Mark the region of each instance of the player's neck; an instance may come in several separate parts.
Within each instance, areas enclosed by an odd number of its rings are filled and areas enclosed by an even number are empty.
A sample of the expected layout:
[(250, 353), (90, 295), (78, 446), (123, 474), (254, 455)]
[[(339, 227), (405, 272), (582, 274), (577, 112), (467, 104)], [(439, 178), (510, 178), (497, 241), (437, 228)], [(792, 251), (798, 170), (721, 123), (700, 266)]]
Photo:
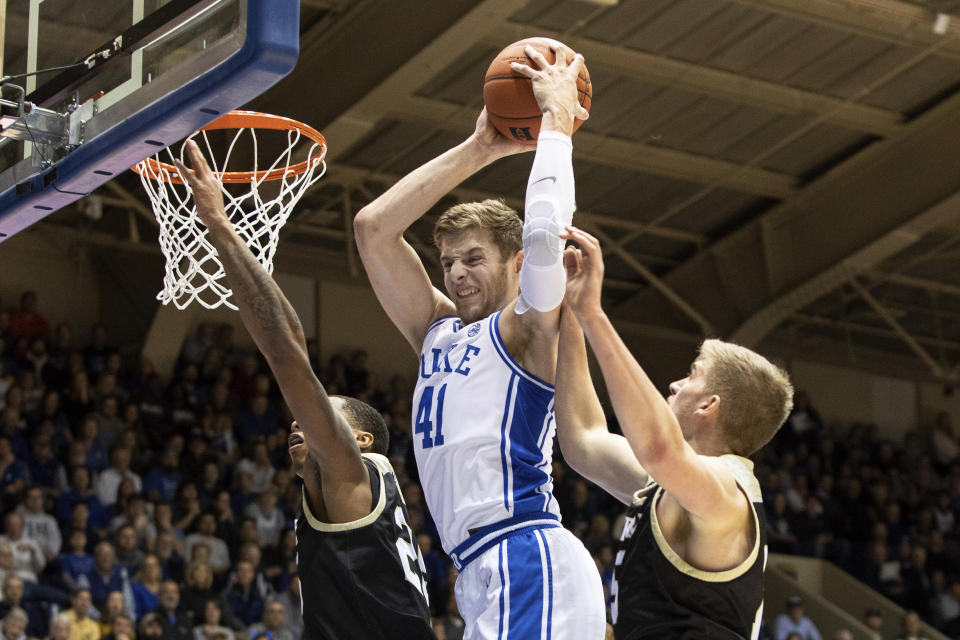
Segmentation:
[(717, 457), (734, 453), (729, 446), (719, 440), (715, 433), (700, 433), (693, 434), (686, 440), (698, 455)]

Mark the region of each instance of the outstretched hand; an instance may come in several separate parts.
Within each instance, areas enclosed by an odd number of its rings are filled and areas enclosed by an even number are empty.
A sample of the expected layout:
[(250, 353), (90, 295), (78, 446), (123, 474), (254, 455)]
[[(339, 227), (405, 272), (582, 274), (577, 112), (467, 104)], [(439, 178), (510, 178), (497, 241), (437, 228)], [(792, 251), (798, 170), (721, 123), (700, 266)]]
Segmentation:
[(215, 173), (212, 171), (195, 141), (191, 139), (185, 142), (186, 154), (193, 169), (188, 168), (177, 159), (173, 160), (182, 180), (191, 188), (198, 217), (208, 227), (215, 223), (229, 222), (223, 204), (222, 186)]
[(586, 120), (589, 116), (588, 110), (580, 104), (578, 98), (577, 79), (584, 66), (584, 57), (580, 54), (575, 54), (571, 63), (567, 65), (567, 57), (572, 51), (561, 43), (550, 44), (556, 60), (550, 65), (544, 56), (530, 45), (525, 46), (524, 52), (539, 68), (535, 68), (516, 62), (511, 63), (512, 71), (531, 79), (534, 95), (544, 115), (542, 126), (542, 130), (557, 130), (572, 136), (575, 119)]
[(601, 297), (604, 266), (599, 241), (591, 235), (573, 226), (568, 226), (560, 235), (561, 239), (573, 241), (577, 246), (569, 246), (565, 249), (564, 258), (567, 280), (564, 304), (573, 310), (578, 316), (601, 311)]

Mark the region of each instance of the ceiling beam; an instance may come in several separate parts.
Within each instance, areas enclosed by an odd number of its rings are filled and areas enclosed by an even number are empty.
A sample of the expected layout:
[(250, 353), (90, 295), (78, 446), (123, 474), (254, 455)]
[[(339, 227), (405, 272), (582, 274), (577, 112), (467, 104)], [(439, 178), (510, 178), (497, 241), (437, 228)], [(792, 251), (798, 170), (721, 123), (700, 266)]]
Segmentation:
[[(907, 125), (900, 134), (872, 145), (805, 187), (797, 196), (774, 207), (737, 229), (662, 277), (671, 288), (688, 299), (696, 299), (700, 310), (724, 334), (747, 346), (756, 345), (790, 315), (859, 274), (875, 268), (931, 230), (960, 220), (960, 176), (954, 169), (960, 161), (960, 148), (947, 142), (960, 134), (960, 94), (954, 94)], [(618, 306), (614, 315), (624, 314), (648, 322), (661, 310), (659, 297), (644, 290)], [(767, 241), (772, 264), (765, 264), (763, 243)]]
[[(789, 198), (799, 191), (795, 177), (775, 172), (669, 149), (601, 135), (580, 129), (575, 135), (574, 152), (576, 158), (602, 165), (620, 168), (699, 183), (717, 184), (728, 189), (781, 200)], [(475, 129), (476, 113), (467, 107), (433, 99), (410, 95), (397, 100), (388, 106), (389, 113), (405, 120), (424, 120), (442, 128), (467, 135)]]
[(712, 335), (715, 330), (709, 321), (686, 300), (654, 274), (634, 256), (596, 226), (588, 223), (588, 228), (604, 244), (606, 248), (619, 256), (626, 264), (640, 275), (673, 304), (679, 310), (700, 326), (703, 335)]
[(888, 273), (876, 270), (868, 271), (869, 276), (878, 280), (911, 287), (919, 288), (934, 292), (947, 294), (953, 296), (960, 297), (960, 286), (953, 284), (943, 283), (921, 278), (892, 273)]
[(943, 369), (936, 361), (895, 318), (867, 289), (860, 284), (856, 277), (850, 280), (851, 285), (868, 304), (890, 327), (894, 332), (928, 367), (933, 375), (939, 377), (943, 376)]
[(734, 3), (873, 39), (887, 42), (900, 46), (909, 45), (924, 47), (939, 43), (943, 44), (937, 54), (960, 61), (960, 21), (953, 20), (944, 36), (933, 33), (932, 28), (935, 17), (933, 12), (919, 5), (892, 0), (730, 0)]
[(854, 277), (870, 270), (881, 262), (912, 244), (925, 233), (949, 221), (960, 218), (960, 191), (941, 201), (935, 206), (908, 219), (803, 283), (782, 295), (774, 298), (733, 332), (732, 341), (750, 345), (757, 344), (772, 330), (793, 313), (844, 283), (853, 281)]
[(633, 49), (517, 23), (504, 23), (484, 39), (493, 46), (502, 46), (506, 40), (519, 40), (533, 33), (562, 41), (576, 51), (583, 54), (588, 64), (607, 67), (611, 72), (640, 80), (707, 95), (737, 104), (751, 105), (782, 114), (806, 114), (823, 117), (824, 121), (850, 129), (885, 137), (896, 134), (903, 127), (901, 114), (891, 111), (847, 101), (730, 72), (652, 54)]
[(380, 120), (388, 105), (410, 94), (412, 89), (420, 86), (426, 78), (430, 78), (444, 65), (466, 52), (493, 26), (500, 23), (503, 16), (516, 9), (516, 0), (484, 0), (479, 2), (466, 14), (405, 62), (400, 67), (324, 128), (325, 137), (336, 143), (328, 154), (328, 161), (335, 160), (371, 131)]
[[(858, 323), (840, 319), (830, 318), (804, 313), (797, 313), (790, 317), (790, 322), (806, 325), (819, 326), (868, 335), (897, 339), (901, 337), (892, 329)], [(960, 352), (960, 342), (929, 336), (923, 336), (911, 334), (913, 339), (919, 343), (933, 347), (955, 350)]]
[[(710, 239), (703, 235), (672, 228), (647, 225), (639, 221), (595, 214), (578, 209), (575, 215), (578, 220), (586, 220), (607, 228), (619, 231), (633, 231), (642, 230), (647, 234), (697, 246), (704, 246)], [(384, 185), (384, 190), (399, 180), (401, 176), (343, 164), (329, 164), (326, 179), (347, 185), (361, 184), (365, 181), (375, 181)], [(465, 201), (481, 200), (492, 197), (503, 197), (500, 194), (462, 187), (457, 187), (449, 193), (455, 197)], [(504, 197), (505, 202), (519, 211), (524, 209), (524, 200), (517, 198)]]

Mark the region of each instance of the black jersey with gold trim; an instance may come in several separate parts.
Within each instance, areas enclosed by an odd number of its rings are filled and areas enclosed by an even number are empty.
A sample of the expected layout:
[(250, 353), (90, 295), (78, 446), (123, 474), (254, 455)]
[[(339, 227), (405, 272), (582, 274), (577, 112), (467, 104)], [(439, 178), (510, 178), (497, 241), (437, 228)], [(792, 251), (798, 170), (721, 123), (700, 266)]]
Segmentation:
[(685, 562), (665, 541), (657, 519), (656, 506), (664, 490), (653, 481), (635, 495), (634, 503), (628, 511), (616, 559), (612, 592), (612, 609), (616, 640), (664, 639), (679, 640), (755, 640), (758, 634), (763, 607), (763, 576), (767, 558), (766, 527), (759, 486), (753, 474), (751, 461), (728, 454), (720, 458), (730, 467), (738, 484), (751, 503), (755, 527), (755, 544), (748, 558), (738, 567), (724, 572), (709, 572), (696, 569)]
[(386, 458), (377, 454), (362, 454), (374, 485), (379, 487), (372, 511), (365, 517), (350, 523), (332, 524), (320, 522), (312, 513), (305, 495), (302, 504), (303, 513), (296, 522), (298, 571), (300, 578), (305, 640), (351, 640), (361, 638), (373, 640), (409, 640), (436, 639), (431, 630), (423, 561), (409, 522), (407, 510), (392, 467)]

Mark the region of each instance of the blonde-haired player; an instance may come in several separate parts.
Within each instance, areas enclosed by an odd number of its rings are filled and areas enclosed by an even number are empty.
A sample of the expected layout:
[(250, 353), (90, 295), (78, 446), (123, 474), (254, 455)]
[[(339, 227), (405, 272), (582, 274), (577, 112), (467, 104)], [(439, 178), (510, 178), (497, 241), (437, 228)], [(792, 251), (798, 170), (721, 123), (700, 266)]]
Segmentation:
[[(603, 264), (598, 240), (571, 226), (563, 236), (574, 241), (579, 249), (567, 248), (568, 283), (562, 318), (556, 392), (558, 436), (566, 462), (630, 506), (616, 557), (612, 610), (616, 640), (662, 639), (744, 640), (757, 638), (763, 606), (763, 574), (766, 562), (765, 526), (759, 486), (748, 458), (771, 439), (791, 411), (793, 389), (786, 374), (757, 353), (740, 346), (715, 340), (704, 341), (687, 377), (670, 384), (671, 394), (665, 401), (621, 339), (600, 305)], [(588, 369), (584, 333), (598, 359), (624, 438), (609, 433)]]

